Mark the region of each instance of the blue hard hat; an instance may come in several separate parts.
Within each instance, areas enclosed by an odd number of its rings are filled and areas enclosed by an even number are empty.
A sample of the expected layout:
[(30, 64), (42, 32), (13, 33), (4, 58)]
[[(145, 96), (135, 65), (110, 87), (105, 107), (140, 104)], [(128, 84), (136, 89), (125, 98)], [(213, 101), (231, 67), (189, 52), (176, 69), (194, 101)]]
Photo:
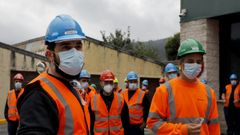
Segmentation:
[(81, 40), (85, 38), (85, 34), (82, 31), (82, 30), (80, 26), (71, 16), (67, 15), (57, 15), (54, 20), (52, 20), (48, 27), (47, 32), (45, 36), (45, 42), (49, 42), (49, 43), (53, 42), (57, 42), (73, 40)]
[(174, 64), (170, 63), (168, 63), (165, 68), (165, 72), (164, 70), (165, 73), (173, 72), (177, 72), (178, 71), (176, 66)]
[(135, 71), (130, 71), (127, 76), (127, 80), (129, 81), (134, 80), (138, 80), (138, 76), (137, 73), (133, 72)]
[(90, 80), (90, 75), (87, 70), (83, 69), (80, 74), (80, 78), (89, 78)]
[(142, 83), (143, 85), (148, 86), (148, 80), (143, 80)]
[(228, 79), (233, 80), (237, 80), (238, 78), (236, 74), (231, 74), (230, 78)]

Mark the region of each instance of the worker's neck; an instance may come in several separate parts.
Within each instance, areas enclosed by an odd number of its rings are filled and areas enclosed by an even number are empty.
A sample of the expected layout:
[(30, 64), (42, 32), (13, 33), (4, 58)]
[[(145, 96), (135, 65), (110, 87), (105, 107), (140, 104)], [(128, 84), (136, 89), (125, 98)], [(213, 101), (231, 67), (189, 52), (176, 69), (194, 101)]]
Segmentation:
[(70, 80), (63, 77), (63, 76), (56, 72), (55, 67), (51, 67), (48, 69), (48, 73), (54, 76), (65, 80), (70, 81)]
[(181, 79), (187, 82), (192, 83), (196, 83), (197, 82), (197, 78), (191, 79), (187, 78), (182, 72), (180, 75), (180, 77)]

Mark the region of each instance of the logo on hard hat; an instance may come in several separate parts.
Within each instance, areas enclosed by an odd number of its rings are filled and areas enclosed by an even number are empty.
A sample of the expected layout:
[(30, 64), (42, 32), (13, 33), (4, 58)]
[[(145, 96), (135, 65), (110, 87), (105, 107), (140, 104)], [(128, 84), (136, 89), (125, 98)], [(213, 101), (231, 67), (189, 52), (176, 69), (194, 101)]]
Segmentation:
[(197, 47), (191, 47), (191, 49), (195, 51), (199, 51), (199, 48)]
[(66, 35), (70, 35), (77, 34), (77, 31), (75, 30), (67, 30), (69, 31), (65, 31), (64, 34)]

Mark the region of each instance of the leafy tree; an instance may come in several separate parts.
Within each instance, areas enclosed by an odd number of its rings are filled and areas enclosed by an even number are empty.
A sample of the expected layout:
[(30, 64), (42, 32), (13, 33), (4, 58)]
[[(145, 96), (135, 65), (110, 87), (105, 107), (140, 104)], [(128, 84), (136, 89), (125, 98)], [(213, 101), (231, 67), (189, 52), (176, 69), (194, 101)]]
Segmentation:
[(165, 48), (168, 60), (175, 60), (177, 56), (177, 52), (180, 45), (180, 33), (175, 33), (173, 37), (168, 38), (168, 40), (165, 45)]
[(130, 37), (130, 27), (128, 27), (127, 32), (128, 33), (120, 31), (119, 29), (115, 30), (114, 34), (112, 33), (109, 34), (109, 36), (106, 36), (105, 31), (101, 31), (103, 42), (107, 45), (112, 47), (115, 49), (127, 52), (135, 56), (141, 57), (150, 58), (157, 60), (157, 55), (158, 57), (156, 50), (153, 49), (153, 48), (146, 45), (143, 42), (131, 40)]

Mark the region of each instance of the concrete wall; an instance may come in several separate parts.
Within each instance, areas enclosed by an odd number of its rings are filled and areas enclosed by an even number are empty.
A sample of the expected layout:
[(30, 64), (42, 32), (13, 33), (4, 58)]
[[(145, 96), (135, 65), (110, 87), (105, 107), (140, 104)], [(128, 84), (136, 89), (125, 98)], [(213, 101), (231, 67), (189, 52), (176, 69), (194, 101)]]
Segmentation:
[[(0, 49), (0, 72), (1, 76), (0, 79), (0, 91), (1, 95), (0, 100), (0, 118), (3, 118), (5, 103), (6, 103), (7, 93), (10, 88), (11, 78), (11, 71), (36, 71), (35, 66), (38, 61), (42, 61), (44, 59), (35, 58), (35, 54), (23, 50), (21, 51), (20, 52), (18, 48), (16, 51), (16, 49), (10, 46), (6, 45), (0, 43), (1, 44)], [(9, 46), (6, 48), (2, 47), (4, 46)]]
[(182, 41), (188, 38), (193, 38), (200, 41), (204, 46), (204, 49), (205, 47), (207, 53), (204, 58), (205, 63), (205, 67), (204, 72), (201, 77), (203, 79), (207, 79), (209, 83), (210, 86), (213, 87), (216, 92), (217, 96), (219, 93), (219, 88), (220, 84), (219, 79), (219, 25), (218, 20), (210, 19), (202, 19), (200, 20), (183, 23), (181, 23), (181, 32), (180, 36), (181, 40)]
[(137, 72), (139, 75), (139, 77), (158, 78), (159, 78), (161, 74), (162, 68), (160, 65), (154, 63), (138, 58), (132, 56), (125, 53), (122, 53), (108, 47), (105, 47), (89, 41), (85, 41), (84, 43), (83, 50), (85, 57), (85, 64), (84, 68), (88, 70), (91, 74), (100, 74), (103, 70), (108, 69), (112, 70), (118, 79), (121, 87), (122, 86), (123, 88), (123, 81), (126, 76), (128, 72), (132, 70)]

